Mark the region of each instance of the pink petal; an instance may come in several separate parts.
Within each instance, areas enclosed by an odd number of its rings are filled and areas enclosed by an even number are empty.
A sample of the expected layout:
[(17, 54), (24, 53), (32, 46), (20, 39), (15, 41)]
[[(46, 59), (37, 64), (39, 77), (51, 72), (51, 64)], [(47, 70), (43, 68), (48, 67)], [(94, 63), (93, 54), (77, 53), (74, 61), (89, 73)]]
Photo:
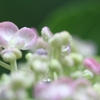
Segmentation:
[[(18, 41), (19, 43), (19, 40), (24, 42), (25, 43), (22, 48), (19, 49), (25, 50), (28, 49), (33, 48), (34, 45), (36, 41), (37, 37), (37, 36), (32, 29), (25, 27), (21, 28), (15, 35), (14, 38), (17, 44), (18, 43), (19, 45)], [(16, 44), (15, 43), (15, 45), (16, 45)]]
[[(69, 81), (71, 79), (67, 79), (65, 82), (65, 79), (62, 79), (60, 83), (60, 79), (58, 82), (58, 79), (56, 83), (56, 81), (48, 84), (48, 83), (39, 84), (35, 86), (35, 90), (34, 93), (35, 91), (35, 96), (37, 100), (43, 100), (41, 99), (46, 100), (65, 100), (66, 97), (66, 100), (67, 100), (67, 98), (71, 97), (74, 91), (73, 87), (69, 84), (70, 82)], [(67, 81), (69, 82), (67, 85), (66, 81)]]
[(37, 36), (39, 36), (38, 32), (35, 28), (31, 27), (33, 28), (29, 28), (32, 29)]
[(20, 39), (17, 39), (17, 41), (15, 41), (14, 47), (15, 47), (19, 49), (23, 48), (25, 45), (25, 41)]
[(98, 74), (100, 74), (100, 64), (93, 59), (91, 58), (86, 58), (84, 61), (84, 65), (89, 69), (95, 73)]
[(7, 41), (9, 41), (14, 35), (18, 30), (18, 28), (14, 23), (10, 22), (1, 22), (0, 25), (0, 34), (2, 37), (3, 38)]
[(74, 81), (73, 84), (75, 88), (86, 86), (91, 86), (90, 82), (85, 79), (78, 79)]
[(9, 44), (8, 43), (5, 39), (0, 36), (0, 47), (7, 48)]

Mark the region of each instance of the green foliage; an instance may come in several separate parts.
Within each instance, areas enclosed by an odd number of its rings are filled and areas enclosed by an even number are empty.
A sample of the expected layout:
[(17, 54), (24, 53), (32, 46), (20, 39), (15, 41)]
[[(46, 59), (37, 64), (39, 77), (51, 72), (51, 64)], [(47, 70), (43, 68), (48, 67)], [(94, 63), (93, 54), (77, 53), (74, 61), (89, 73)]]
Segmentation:
[[(53, 30), (53, 32), (57, 32), (58, 30), (58, 32), (62, 30), (66, 30), (70, 32), (71, 34), (80, 36), (85, 39), (93, 39), (98, 45), (100, 50), (100, 46), (99, 44), (100, 42), (99, 36), (100, 37), (100, 10), (99, 12), (100, 6), (100, 1), (96, 1), (92, 0), (90, 1), (81, 1), (75, 2), (77, 1), (69, 2), (68, 4), (68, 2), (61, 7), (57, 8), (59, 9), (54, 10), (50, 13), (49, 14), (46, 18), (46, 19), (43, 20), (39, 27), (40, 28), (41, 26), (45, 26), (45, 25), (49, 27), (50, 27), (51, 30)], [(100, 52), (99, 50), (99, 55), (100, 53)]]

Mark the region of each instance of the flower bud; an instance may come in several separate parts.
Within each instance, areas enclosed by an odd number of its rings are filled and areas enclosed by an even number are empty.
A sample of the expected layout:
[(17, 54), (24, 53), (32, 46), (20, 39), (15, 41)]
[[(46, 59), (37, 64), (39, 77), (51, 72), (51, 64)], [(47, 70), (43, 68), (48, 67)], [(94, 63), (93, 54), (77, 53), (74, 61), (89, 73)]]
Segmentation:
[(63, 45), (66, 45), (71, 42), (72, 38), (70, 34), (68, 34), (70, 33), (66, 31), (62, 31), (61, 33), (60, 31), (62, 42)]
[(74, 78), (82, 78), (83, 77), (83, 73), (80, 71), (76, 71), (72, 73), (71, 72), (71, 77)]
[(32, 59), (32, 53), (27, 53), (25, 57), (28, 61), (31, 57)]
[(66, 56), (61, 59), (61, 64), (62, 62), (63, 66), (68, 66), (69, 67), (74, 65), (74, 61), (70, 56)]
[(44, 41), (49, 42), (47, 41), (51, 38), (52, 34), (52, 33), (48, 27), (46, 27), (42, 28), (42, 32), (41, 30), (42, 36)]
[(59, 73), (62, 72), (62, 67), (59, 61), (55, 59), (52, 59), (49, 64), (50, 68), (51, 71)]
[(95, 83), (93, 87), (96, 92), (100, 95), (100, 83), (96, 83), (96, 85)]
[[(17, 90), (21, 88), (25, 88), (24, 89), (28, 88), (33, 84), (34, 80), (34, 76), (30, 74), (23, 72), (15, 72), (17, 73), (13, 73), (12, 72), (10, 81), (11, 83), (10, 82), (12, 89)], [(27, 80), (26, 81), (26, 79), (27, 79)]]
[(92, 79), (94, 76), (92, 72), (88, 70), (86, 70), (83, 72), (83, 76), (87, 79)]
[(5, 84), (6, 82), (6, 84), (9, 83), (10, 79), (9, 81), (9, 76), (8, 75), (4, 73), (3, 75), (2, 73), (1, 80), (0, 79), (1, 83)]
[(4, 61), (9, 62), (11, 62), (22, 57), (22, 54), (20, 50), (18, 49), (4, 49), (1, 53), (1, 55)]
[(48, 42), (49, 42), (52, 47), (61, 47), (62, 45), (66, 45), (70, 44), (70, 43), (72, 39), (71, 35), (66, 31), (61, 31), (63, 32), (57, 33), (51, 38), (50, 38)]
[(81, 54), (75, 53), (71, 53), (69, 56), (73, 59), (75, 64), (79, 64), (82, 63), (83, 59), (83, 56)]
[(34, 60), (31, 64), (30, 66), (33, 71), (37, 74), (43, 74), (43, 76), (46, 72), (47, 74), (48, 68), (48, 63), (44, 61), (38, 60)]
[(95, 59), (91, 58), (85, 58), (83, 64), (84, 62), (85, 67), (87, 68), (96, 74), (100, 74), (100, 65)]
[(51, 38), (50, 38), (48, 42), (49, 42), (49, 44), (53, 47), (61, 47), (62, 43), (62, 41), (60, 35), (61, 34), (56, 34)]
[(16, 59), (20, 59), (22, 56), (22, 52), (18, 49), (13, 49), (13, 51), (16, 57)]
[(16, 57), (14, 53), (10, 52), (11, 53), (6, 53), (2, 55), (3, 60), (6, 62), (11, 62), (17, 59), (16, 58)]

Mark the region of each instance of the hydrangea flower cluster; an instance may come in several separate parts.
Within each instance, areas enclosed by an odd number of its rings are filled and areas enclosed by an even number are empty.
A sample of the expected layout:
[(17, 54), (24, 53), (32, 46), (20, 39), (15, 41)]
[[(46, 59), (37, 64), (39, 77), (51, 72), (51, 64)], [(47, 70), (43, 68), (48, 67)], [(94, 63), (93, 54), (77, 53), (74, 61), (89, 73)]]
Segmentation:
[[(100, 65), (95, 59), (90, 57), (88, 58), (83, 55), (74, 49), (77, 48), (77, 44), (75, 44), (73, 39), (69, 32), (66, 31), (58, 32), (54, 34), (51, 31), (47, 26), (43, 27), (41, 33), (41, 37), (40, 35), (39, 37), (37, 32), (34, 28), (30, 28), (24, 27), (20, 29), (13, 23), (11, 22), (1, 22), (0, 25), (0, 55), (2, 58), (2, 60), (0, 60), (0, 66), (1, 66), (9, 70), (10, 70), (10, 74), (3, 73), (0, 77), (0, 100), (100, 100), (100, 84), (99, 79), (100, 69)], [(28, 53), (25, 55), (26, 61), (25, 63), (21, 63), (17, 64), (16, 60), (20, 58), (23, 56), (21, 50), (28, 50)]]

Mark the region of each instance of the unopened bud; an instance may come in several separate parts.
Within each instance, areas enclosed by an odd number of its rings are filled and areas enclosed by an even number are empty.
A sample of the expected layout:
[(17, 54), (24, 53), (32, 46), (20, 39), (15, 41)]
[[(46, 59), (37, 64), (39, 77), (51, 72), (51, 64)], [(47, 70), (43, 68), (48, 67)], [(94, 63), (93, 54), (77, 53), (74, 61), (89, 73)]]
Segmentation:
[(4, 61), (9, 62), (11, 62), (22, 57), (22, 54), (20, 50), (18, 49), (4, 49), (1, 53), (1, 55)]
[(16, 58), (16, 57), (14, 53), (6, 53), (2, 55), (3, 60), (6, 62), (11, 62), (17, 59)]
[(62, 40), (60, 36), (60, 34), (56, 33), (58, 34), (56, 34), (51, 38), (50, 38), (48, 42), (49, 42), (49, 44), (53, 47), (61, 47), (62, 45), (62, 41), (61, 43)]
[[(26, 88), (24, 89), (28, 88), (33, 84), (34, 80), (34, 76), (30, 74), (22, 72), (15, 72), (17, 73), (13, 73), (11, 74), (11, 78), (10, 82), (11, 80), (11, 85), (12, 89), (15, 89), (16, 90), (20, 88)], [(26, 81), (26, 79), (27, 79), (27, 80)]]
[(83, 76), (82, 72), (80, 71), (76, 71), (73, 73), (71, 73), (71, 77), (74, 78), (82, 78)]
[(62, 31), (61, 33), (60, 31), (62, 42), (63, 45), (66, 45), (70, 43), (72, 39), (71, 34), (70, 36), (69, 32), (65, 31)]
[(42, 36), (44, 41), (49, 42), (47, 41), (51, 38), (52, 34), (52, 33), (48, 27), (46, 27), (42, 28), (42, 32), (41, 30)]
[(100, 83), (96, 83), (96, 85), (95, 83), (93, 87), (96, 92), (100, 95)]
[(71, 53), (69, 56), (73, 59), (75, 64), (79, 64), (82, 63), (83, 59), (83, 56), (81, 54), (75, 53)]
[(32, 59), (32, 53), (27, 53), (25, 57), (28, 61), (31, 57)]
[(34, 60), (31, 64), (30, 66), (34, 73), (35, 72), (37, 74), (43, 74), (47, 73), (48, 69), (48, 63), (40, 60)]
[(83, 72), (83, 76), (87, 79), (92, 79), (94, 76), (92, 72), (88, 70), (86, 70)]
[(74, 63), (73, 59), (69, 56), (65, 56), (65, 57), (61, 59), (61, 64), (62, 62), (63, 66), (68, 66), (69, 67), (74, 65)]
[(59, 61), (55, 59), (52, 59), (49, 65), (50, 67), (50, 69), (51, 71), (59, 73), (62, 72), (62, 67)]
[(70, 44), (70, 43), (72, 39), (71, 35), (66, 31), (62, 31), (62, 32), (54, 34), (55, 35), (51, 38), (50, 38), (48, 42), (49, 42), (52, 47), (61, 47), (61, 46)]

